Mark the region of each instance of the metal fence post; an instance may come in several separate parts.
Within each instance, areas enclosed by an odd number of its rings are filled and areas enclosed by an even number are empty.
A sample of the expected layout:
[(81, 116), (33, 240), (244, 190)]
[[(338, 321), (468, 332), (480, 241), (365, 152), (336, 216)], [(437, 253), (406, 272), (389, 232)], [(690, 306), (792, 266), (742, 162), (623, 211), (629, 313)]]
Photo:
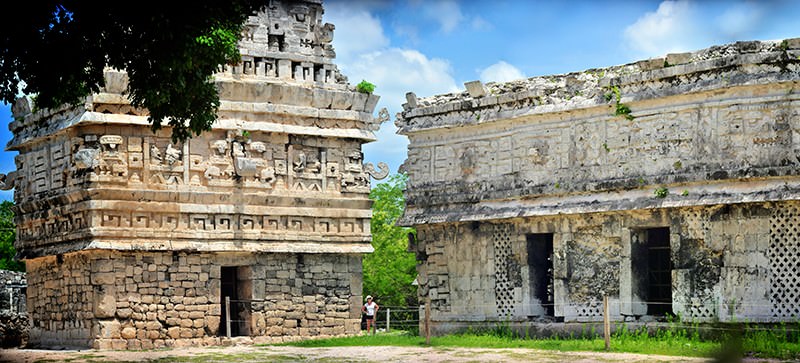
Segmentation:
[(430, 324), (431, 306), (431, 301), (430, 297), (426, 297), (425, 308), (425, 327), (426, 345), (430, 346)]
[(609, 306), (608, 297), (606, 294), (604, 297), (604, 305), (603, 314), (604, 328), (605, 350), (608, 351), (610, 350), (610, 327)]
[(227, 338), (231, 338), (231, 331), (230, 310), (230, 298), (229, 296), (225, 296), (225, 306), (226, 328), (226, 334)]

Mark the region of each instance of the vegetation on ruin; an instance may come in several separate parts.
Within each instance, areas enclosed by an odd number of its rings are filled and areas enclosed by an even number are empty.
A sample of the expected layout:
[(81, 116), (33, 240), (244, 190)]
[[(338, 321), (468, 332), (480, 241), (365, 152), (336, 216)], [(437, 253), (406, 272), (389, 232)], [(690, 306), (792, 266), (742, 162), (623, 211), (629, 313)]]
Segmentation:
[(408, 235), (415, 231), (411, 228), (401, 227), (394, 225), (403, 212), (405, 201), (403, 194), (408, 177), (404, 174), (396, 174), (389, 177), (388, 181), (376, 185), (370, 192), (370, 197), (373, 201), (371, 225), (374, 252), (366, 255), (363, 260), (363, 294), (373, 296), (378, 304), (382, 306), (415, 306), (417, 302), (417, 287), (412, 284), (416, 276), (416, 261), (414, 253), (408, 252)]
[(237, 40), (246, 17), (264, 4), (260, 1), (242, 0), (192, 3), (191, 9), (177, 6), (132, 6), (124, 2), (113, 2), (57, 1), (15, 2), (14, 21), (0, 22), (0, 100), (11, 103), (20, 92), (35, 95), (35, 109), (52, 108), (62, 104), (80, 105), (88, 94), (99, 91), (104, 84), (103, 69), (107, 66), (127, 71), (129, 78), (128, 95), (134, 106), (148, 109), (153, 129), (158, 129), (165, 123), (172, 127), (172, 139), (181, 140), (209, 129), (216, 116), (220, 98), (210, 77), (223, 65), (240, 62)]
[(376, 87), (375, 85), (365, 80), (362, 80), (361, 82), (356, 85), (356, 89), (358, 92), (370, 94), (373, 93)]
[(668, 188), (662, 187), (658, 187), (654, 192), (655, 197), (657, 198), (661, 198), (661, 199), (665, 198), (669, 195), (669, 191)]
[(25, 271), (25, 266), (23, 262), (14, 260), (14, 256), (16, 252), (13, 246), (16, 235), (15, 225), (13, 220), (14, 216), (12, 209), (13, 203), (9, 201), (3, 201), (0, 205), (0, 270)]
[(632, 114), (632, 111), (629, 106), (621, 102), (621, 92), (618, 86), (611, 86), (609, 92), (604, 95), (606, 102), (613, 100), (615, 101), (615, 109), (614, 116), (622, 116), (628, 120), (632, 120), (635, 118)]

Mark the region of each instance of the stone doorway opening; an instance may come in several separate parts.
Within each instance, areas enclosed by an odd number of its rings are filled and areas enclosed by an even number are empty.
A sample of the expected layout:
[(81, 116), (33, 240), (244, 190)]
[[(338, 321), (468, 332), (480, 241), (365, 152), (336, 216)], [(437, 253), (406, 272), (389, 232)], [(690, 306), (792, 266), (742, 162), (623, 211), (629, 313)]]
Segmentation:
[(230, 302), (229, 310), (230, 318), (230, 336), (246, 336), (250, 335), (250, 325), (252, 288), (251, 277), (252, 274), (250, 266), (222, 266), (220, 273), (221, 284), (220, 285), (220, 302), (221, 312), (220, 327), (219, 331), (221, 336), (228, 336), (228, 325), (226, 313), (226, 297), (228, 297)]
[[(531, 311), (532, 317), (554, 317), (554, 285), (553, 262), (553, 233), (526, 234), (527, 252), (528, 252), (527, 261), (529, 271), (530, 295), (533, 305)], [(538, 300), (538, 306), (535, 305)]]
[(661, 227), (639, 230), (638, 237), (639, 243), (632, 245), (632, 278), (639, 280), (634, 285), (634, 293), (646, 302), (647, 309), (645, 314), (653, 316), (662, 316), (673, 313), (672, 300), (672, 271), (673, 267), (671, 255), (670, 240), (670, 231), (668, 227)]

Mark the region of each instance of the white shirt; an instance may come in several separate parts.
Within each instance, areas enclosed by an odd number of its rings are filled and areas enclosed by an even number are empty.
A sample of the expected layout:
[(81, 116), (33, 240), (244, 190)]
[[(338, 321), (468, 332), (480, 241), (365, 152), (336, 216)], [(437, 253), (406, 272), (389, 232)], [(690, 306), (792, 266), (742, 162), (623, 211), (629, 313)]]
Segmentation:
[(373, 302), (369, 302), (364, 305), (366, 310), (366, 314), (372, 316), (375, 314), (375, 310), (377, 306), (377, 304)]

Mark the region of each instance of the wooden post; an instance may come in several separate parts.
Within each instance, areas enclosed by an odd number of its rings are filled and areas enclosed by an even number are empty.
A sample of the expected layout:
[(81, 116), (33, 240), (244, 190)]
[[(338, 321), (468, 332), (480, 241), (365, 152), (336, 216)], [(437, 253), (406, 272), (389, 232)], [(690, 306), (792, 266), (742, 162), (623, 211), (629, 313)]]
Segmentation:
[(430, 345), (430, 322), (431, 308), (431, 304), (430, 297), (426, 297), (425, 310), (425, 327), (426, 345)]
[(608, 297), (607, 294), (604, 298), (604, 305), (603, 316), (604, 328), (605, 348), (606, 352), (610, 350), (610, 327), (609, 308)]
[(231, 336), (231, 331), (230, 310), (230, 298), (229, 296), (225, 296), (225, 307), (226, 327), (226, 335), (229, 339)]
[(386, 311), (386, 332), (390, 332), (390, 308), (387, 308)]

